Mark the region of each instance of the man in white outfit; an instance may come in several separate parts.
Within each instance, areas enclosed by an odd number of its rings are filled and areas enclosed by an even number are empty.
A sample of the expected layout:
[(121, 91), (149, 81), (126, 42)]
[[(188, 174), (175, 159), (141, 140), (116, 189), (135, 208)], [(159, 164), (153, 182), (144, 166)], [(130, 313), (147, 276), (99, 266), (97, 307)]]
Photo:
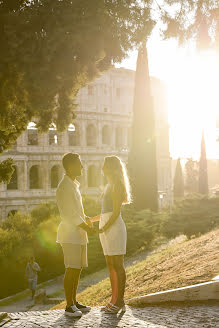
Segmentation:
[(82, 268), (88, 266), (87, 257), (87, 242), (88, 244), (87, 232), (93, 233), (95, 231), (88, 217), (85, 216), (83, 207), (81, 194), (79, 188), (80, 183), (76, 180), (76, 176), (80, 176), (83, 168), (79, 155), (72, 153), (68, 153), (63, 156), (62, 163), (65, 171), (65, 175), (59, 184), (56, 193), (57, 204), (60, 212), (61, 222), (59, 225), (57, 235), (57, 242), (61, 244), (63, 250), (65, 267), (64, 285), (66, 300), (66, 305), (65, 314), (70, 316), (79, 317), (85, 312), (89, 311), (90, 307), (78, 303), (76, 297), (77, 289)]

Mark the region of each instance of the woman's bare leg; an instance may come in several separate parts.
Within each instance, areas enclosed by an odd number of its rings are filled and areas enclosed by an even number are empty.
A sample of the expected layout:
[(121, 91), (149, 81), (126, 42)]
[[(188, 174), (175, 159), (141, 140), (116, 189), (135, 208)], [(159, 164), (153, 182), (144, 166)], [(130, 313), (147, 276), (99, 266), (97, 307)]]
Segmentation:
[(112, 295), (110, 303), (115, 304), (117, 300), (118, 296), (118, 286), (117, 275), (115, 270), (113, 266), (112, 256), (105, 256), (106, 260), (107, 268), (108, 266), (110, 280), (112, 292)]
[(122, 255), (117, 255), (112, 257), (113, 259), (113, 266), (116, 272), (118, 284), (118, 296), (115, 305), (120, 307), (124, 305), (124, 296), (126, 280), (126, 274), (124, 266), (124, 256)]

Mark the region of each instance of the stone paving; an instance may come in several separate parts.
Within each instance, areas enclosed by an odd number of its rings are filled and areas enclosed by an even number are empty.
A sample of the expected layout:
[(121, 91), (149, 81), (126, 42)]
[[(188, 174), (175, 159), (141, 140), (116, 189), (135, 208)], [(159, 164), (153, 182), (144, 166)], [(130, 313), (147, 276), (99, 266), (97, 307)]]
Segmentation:
[(98, 308), (94, 308), (88, 313), (84, 314), (81, 318), (77, 319), (66, 317), (63, 310), (36, 311), (13, 313), (8, 314), (8, 317), (0, 321), (0, 327), (9, 328), (33, 328), (37, 327), (48, 328), (53, 327), (57, 328), (61, 327), (72, 328), (112, 328), (116, 327), (125, 328), (178, 328), (214, 328), (219, 327), (219, 323), (218, 304), (208, 305), (201, 305), (192, 305), (194, 306), (185, 305), (175, 306), (177, 305), (167, 306), (148, 306), (144, 308), (139, 308), (127, 307), (126, 313), (114, 315), (104, 313)]

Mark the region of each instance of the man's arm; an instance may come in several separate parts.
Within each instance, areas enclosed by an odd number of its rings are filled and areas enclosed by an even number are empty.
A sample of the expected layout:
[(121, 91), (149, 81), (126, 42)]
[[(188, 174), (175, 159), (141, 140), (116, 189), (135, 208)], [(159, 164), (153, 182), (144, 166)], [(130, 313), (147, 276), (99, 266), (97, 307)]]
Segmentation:
[(36, 272), (41, 270), (38, 264), (38, 263), (35, 262), (32, 267), (35, 272), (36, 270)]
[(86, 231), (87, 233), (91, 234), (95, 233), (96, 230), (92, 227), (91, 227), (87, 224), (83, 222), (84, 223), (82, 223), (79, 225), (77, 226), (79, 227)]
[(85, 220), (86, 224), (88, 224), (89, 227), (93, 227), (93, 225), (92, 218), (87, 216), (85, 216)]

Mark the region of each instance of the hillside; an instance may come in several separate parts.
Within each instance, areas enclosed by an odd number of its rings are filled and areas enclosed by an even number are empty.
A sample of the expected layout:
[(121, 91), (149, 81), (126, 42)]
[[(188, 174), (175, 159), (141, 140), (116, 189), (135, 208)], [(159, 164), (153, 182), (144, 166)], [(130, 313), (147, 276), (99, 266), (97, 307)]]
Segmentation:
[[(219, 238), (219, 228), (200, 237), (178, 244), (170, 246), (151, 255), (134, 265), (127, 268), (127, 284), (125, 296), (126, 299), (151, 293), (203, 282), (210, 280), (218, 274), (219, 268), (218, 260), (219, 256), (219, 248), (218, 244)], [(105, 279), (99, 283), (86, 289), (78, 295), (78, 300), (92, 306), (103, 305), (109, 300), (110, 294), (110, 288), (109, 279)], [(66, 307), (64, 302), (54, 307), (58, 309)]]

